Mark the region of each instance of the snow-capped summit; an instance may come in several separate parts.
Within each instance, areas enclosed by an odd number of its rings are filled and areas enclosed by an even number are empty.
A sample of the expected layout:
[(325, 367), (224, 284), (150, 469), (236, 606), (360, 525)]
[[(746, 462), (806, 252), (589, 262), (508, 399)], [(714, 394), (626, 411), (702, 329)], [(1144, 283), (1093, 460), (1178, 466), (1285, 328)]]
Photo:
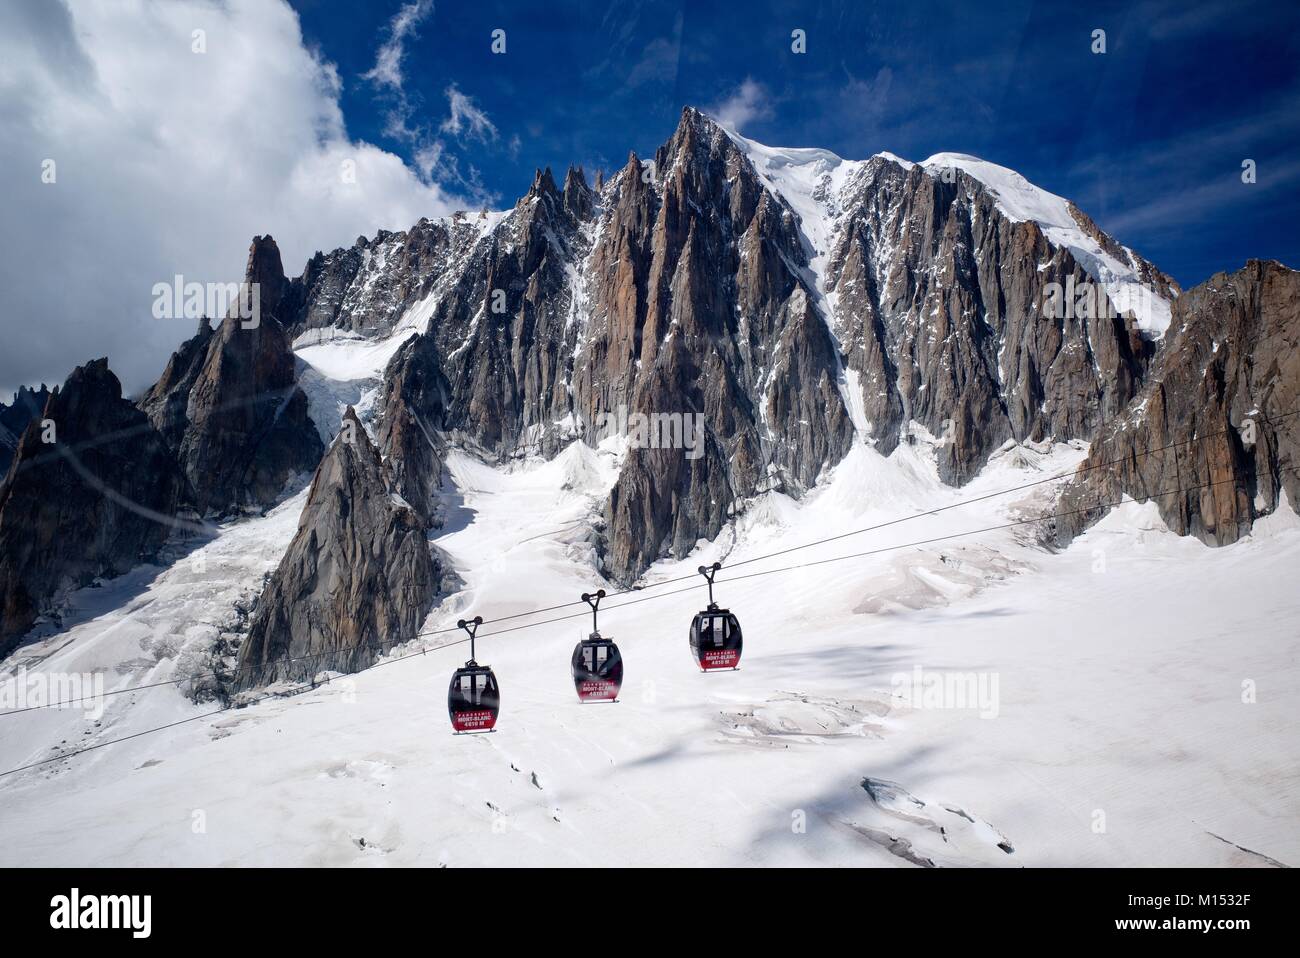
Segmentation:
[[(1067, 249), (1092, 278), (1101, 285), (1119, 314), (1133, 314), (1142, 333), (1155, 338), (1163, 336), (1169, 325), (1171, 300), (1179, 294), (1178, 285), (1134, 252), (1100, 231), (1072, 202), (1035, 185), (1015, 171), (964, 153), (940, 152), (917, 164), (884, 150), (871, 158), (887, 161), (909, 171), (915, 167), (932, 176), (942, 177), (945, 170), (961, 170), (984, 187), (994, 197), (998, 209), (1012, 222), (1035, 222), (1054, 246)], [(843, 190), (871, 160), (846, 160), (827, 150), (812, 148), (783, 148), (766, 146), (743, 136), (725, 124), (719, 124), (745, 153), (770, 187), (779, 192), (799, 215), (815, 250), (825, 251), (847, 205)]]
[(1142, 331), (1155, 336), (1163, 336), (1169, 325), (1171, 300), (1178, 295), (1178, 288), (1166, 277), (1154, 277), (1152, 266), (1130, 249), (1120, 245), (1103, 233), (1070, 201), (1033, 184), (1016, 171), (967, 154), (943, 152), (931, 156), (919, 165), (928, 172), (941, 175), (944, 169), (959, 169), (975, 179), (993, 194), (1001, 211), (1014, 221), (1033, 221), (1041, 227), (1051, 243), (1068, 249), (1093, 278), (1102, 284), (1115, 307), (1122, 313), (1133, 312)]

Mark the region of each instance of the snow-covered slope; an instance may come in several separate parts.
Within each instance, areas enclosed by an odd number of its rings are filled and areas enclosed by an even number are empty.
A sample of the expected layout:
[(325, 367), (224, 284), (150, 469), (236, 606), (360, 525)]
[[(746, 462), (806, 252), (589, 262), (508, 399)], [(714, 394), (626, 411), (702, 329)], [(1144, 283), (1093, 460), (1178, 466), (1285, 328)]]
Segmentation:
[(809, 261), (814, 277), (814, 289), (826, 300), (826, 266), (836, 228), (843, 213), (841, 199), (846, 187), (863, 169), (868, 161), (845, 160), (828, 150), (816, 148), (773, 148), (749, 139), (720, 123), (722, 127), (748, 158), (769, 190), (783, 198), (800, 218), (802, 231), (810, 246)]
[[(802, 503), (771, 493), (753, 503), (731, 532), (682, 561), (657, 564), (651, 582), (690, 574), (700, 562), (723, 559), (717, 599), (742, 617), (746, 646), (740, 672), (700, 675), (687, 652), (686, 626), (706, 598), (703, 587), (635, 604), (681, 584), (607, 600), (600, 626), (622, 646), (628, 671), (619, 704), (579, 706), (567, 670), (572, 645), (590, 626), (582, 605), (485, 626), (477, 657), (494, 666), (503, 688), (503, 715), (493, 735), (451, 736), (444, 707), (447, 679), (466, 654), (463, 645), (405, 659), (300, 695), (218, 715), (0, 781), (0, 864), (643, 865), (1226, 865), (1300, 861), (1300, 759), (1290, 708), (1300, 690), (1300, 640), (1287, 628), (1290, 571), (1300, 559), (1300, 529), (1264, 525), (1240, 548), (1214, 550), (1164, 532), (1149, 506), (1122, 508), (1059, 556), (1037, 549), (1022, 530), (1007, 530), (746, 579), (747, 574), (984, 527), (1044, 508), (1045, 489), (914, 519), (881, 531), (742, 566), (744, 560), (900, 515), (910, 515), (1052, 474), (1079, 460), (1082, 447), (1009, 447), (965, 490), (942, 486), (924, 443), (885, 458), (860, 446)], [(617, 467), (617, 451), (572, 446), (555, 460), (496, 469), (456, 452), (449, 459), (448, 523), (438, 539), (467, 582), (431, 614), (427, 628), (445, 628), (467, 613), (493, 618), (572, 600), (600, 583), (591, 570), (591, 518)], [(121, 685), (172, 675), (172, 659), (143, 660), (134, 649), (164, 621), (202, 621), (230, 602), (181, 564), (136, 587), (141, 599), (105, 613), (88, 605), (80, 626), (30, 653), (62, 668), (116, 667)], [(201, 713), (167, 687), (120, 698), (96, 728), (71, 711), (7, 717), (0, 750), (6, 768), (68, 748)], [(225, 530), (206, 549), (210, 562), (257, 582), (259, 556), (287, 536), (293, 508)], [(931, 708), (895, 694), (918, 667), (924, 675), (975, 676), (998, 694), (981, 708)], [(1243, 705), (1242, 680), (1259, 679), (1259, 701)], [(1229, 637), (1222, 608), (1236, 609)]]
[[(599, 621), (624, 649), (628, 676), (618, 705), (579, 706), (567, 668), (574, 642), (591, 628), (577, 594), (602, 586), (595, 547), (626, 450), (623, 436), (594, 449), (572, 442), (547, 462), (520, 454), (495, 466), (453, 447), (447, 452), (442, 526), (431, 535), (461, 581), (427, 618), (425, 632), (449, 631), (460, 616), (487, 617), (477, 658), (496, 667), (505, 699), (495, 734), (452, 737), (444, 708), (447, 680), (467, 651), (432, 633), (375, 668), (300, 695), (206, 717), (217, 703), (192, 703), (167, 681), (201, 671), (222, 639), (230, 637), (296, 530), (302, 493), (265, 516), (229, 524), (166, 567), (150, 567), (73, 595), (64, 625), (3, 664), (57, 674), (99, 672), (108, 691), (153, 687), (108, 698), (102, 715), (53, 709), (0, 716), (0, 772), (91, 745), (108, 747), (0, 779), (0, 864), (443, 864), (1226, 865), (1300, 861), (1300, 759), (1291, 706), (1300, 691), (1300, 653), (1289, 579), (1300, 555), (1300, 528), (1286, 503), (1242, 544), (1218, 551), (1166, 532), (1152, 507), (1121, 507), (1059, 555), (1040, 546), (1019, 519), (1051, 511), (1053, 485), (977, 502), (983, 495), (1073, 469), (1087, 452), (1083, 442), (1006, 444), (960, 489), (940, 481), (935, 433), (907, 420), (904, 441), (888, 457), (858, 441), (802, 501), (769, 491), (740, 502), (738, 518), (684, 559), (654, 564), (634, 594), (609, 598)], [(349, 403), (368, 419), (386, 363), (412, 334), (425, 330), (456, 270), (446, 271), (429, 291), (370, 325), (307, 328), (294, 343), (313, 419), (328, 437)], [(762, 179), (800, 218), (811, 288), (833, 332), (840, 293), (826, 287), (833, 247), (855, 189), (884, 168), (896, 181), (915, 165), (888, 154), (852, 162), (825, 151), (771, 149), (734, 135)], [(919, 166), (932, 176), (958, 165), (988, 189), (1007, 218), (1037, 222), (1122, 300), (1126, 273), (1062, 201), (992, 163), (941, 154)], [(722, 560), (717, 599), (742, 617), (747, 642), (740, 672), (700, 675), (687, 654), (687, 625), (706, 599), (696, 566)], [(596, 222), (564, 261), (565, 324), (581, 356), (590, 306), (581, 282)], [(356, 303), (408, 288), (386, 272), (391, 251), (366, 252)], [(927, 677), (973, 684), (975, 700), (932, 702), (900, 691)], [(456, 311), (442, 332), (452, 358), (469, 345), (484, 307)], [(481, 217), (460, 253), (489, 236), (509, 246), (509, 214)], [(860, 385), (848, 368), (841, 384), (861, 439), (869, 434)], [(875, 532), (797, 547), (900, 518)], [(1262, 678), (1257, 699), (1243, 699), (1243, 685)]]
[[(293, 536), (307, 495), (305, 488), (260, 518), (231, 522), (218, 528), (212, 539), (197, 538), (177, 544), (168, 566), (144, 565), (125, 576), (71, 594), (63, 615), (63, 628), (19, 649), (4, 662), (0, 675), (11, 676), (26, 672), (46, 676), (96, 674), (103, 676), (103, 715), (87, 714), (83, 708), (48, 709), (0, 719), (1, 764), (5, 770), (59, 753), (142, 731), (211, 710), (214, 704), (196, 705), (181, 695), (177, 684), (123, 695), (122, 690), (158, 683), (177, 682), (211, 671), (211, 651), (223, 633), (236, 629), (261, 590), (263, 576), (274, 569)], [(111, 749), (86, 755), (90, 767), (103, 757), (119, 768)]]
[[(386, 365), (407, 339), (427, 331), (433, 314), (447, 294), (460, 281), (480, 243), (489, 238), (509, 219), (510, 211), (483, 211), (475, 217), (462, 213), (432, 221), (432, 226), (445, 230), (452, 240), (446, 253), (431, 267), (428, 276), (403, 276), (404, 265), (394, 251), (407, 234), (382, 234), (363, 251), (363, 266), (347, 286), (339, 316), (380, 316), (393, 321), (376, 322), (366, 333), (336, 326), (311, 327), (299, 333), (292, 344), (298, 361), (299, 383), (308, 397), (310, 414), (326, 442), (337, 432), (343, 412), (350, 404), (368, 421)], [(391, 290), (429, 279), (429, 291), (403, 309), (394, 304)], [(418, 225), (429, 229), (427, 220)]]

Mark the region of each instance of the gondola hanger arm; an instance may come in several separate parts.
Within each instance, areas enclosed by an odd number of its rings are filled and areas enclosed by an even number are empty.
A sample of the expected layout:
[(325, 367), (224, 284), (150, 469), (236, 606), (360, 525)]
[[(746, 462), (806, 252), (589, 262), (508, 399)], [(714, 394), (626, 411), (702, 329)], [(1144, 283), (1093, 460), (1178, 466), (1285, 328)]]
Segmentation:
[(709, 566), (700, 565), (697, 572), (704, 577), (708, 583), (709, 591), (709, 608), (713, 610), (717, 608), (713, 595), (713, 585), (716, 574), (722, 567), (721, 562), (716, 562)]
[(603, 588), (594, 593), (583, 593), (580, 598), (591, 607), (593, 618), (593, 633), (598, 633), (597, 620), (597, 614), (600, 601), (607, 595)]
[(469, 635), (471, 647), (471, 653), (468, 665), (476, 665), (475, 646), (475, 641), (477, 629), (483, 622), (482, 616), (477, 616), (470, 620), (460, 619), (457, 623), (458, 627), (465, 630)]

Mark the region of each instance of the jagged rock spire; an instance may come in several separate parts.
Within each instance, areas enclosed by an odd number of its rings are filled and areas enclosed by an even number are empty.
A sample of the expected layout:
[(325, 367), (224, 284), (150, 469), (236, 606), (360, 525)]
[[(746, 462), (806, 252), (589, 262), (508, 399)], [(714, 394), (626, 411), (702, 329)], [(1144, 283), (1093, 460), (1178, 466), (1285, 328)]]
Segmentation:
[(248, 285), (257, 284), (259, 291), (260, 308), (266, 315), (278, 317), (282, 301), (290, 285), (285, 276), (279, 249), (273, 238), (269, 234), (265, 236), (255, 236), (250, 246), (244, 282)]
[(193, 488), (200, 513), (222, 514), (265, 508), (277, 500), (292, 477), (312, 469), (319, 460), (323, 446), (307, 410), (307, 398), (296, 382), (295, 360), (289, 336), (275, 315), (288, 300), (289, 289), (274, 239), (256, 236), (250, 249), (246, 282), (259, 284), (261, 308), (257, 316), (246, 319), (235, 309), (214, 329), (202, 321), (196, 334), (174, 353), (160, 379), (144, 394), (139, 405), (172, 447)]
[(29, 422), (41, 415), (51, 394), (50, 390), (43, 382), (37, 390), (22, 385), (15, 393), (11, 402), (7, 404), (0, 402), (0, 481), (6, 475), (20, 439)]
[(558, 196), (559, 194), (551, 169), (549, 166), (536, 170), (534, 179), (529, 191), (529, 196)]
[(569, 168), (566, 174), (563, 189), (563, 201), (565, 209), (580, 220), (585, 220), (590, 218), (593, 206), (592, 190), (587, 185), (584, 173), (581, 166)]
[(392, 492), (382, 458), (351, 405), (343, 415), (341, 428), (316, 471), (295, 537), (256, 605), (248, 636), (241, 647), (234, 686), (247, 688), (279, 680), (304, 681), (325, 670), (356, 671), (398, 644), (414, 639), (437, 593), (440, 573), (426, 537), (424, 519)]
[(120, 575), (153, 556), (174, 529), (175, 516), (186, 507), (189, 495), (184, 478), (161, 437), (142, 413), (122, 397), (120, 383), (103, 357), (76, 368), (62, 387), (51, 392), (42, 414), (49, 427), (39, 419), (30, 420), (22, 436), (10, 472), (0, 487), (0, 654), (4, 654), (26, 632), (59, 589), (84, 587), (98, 577)]

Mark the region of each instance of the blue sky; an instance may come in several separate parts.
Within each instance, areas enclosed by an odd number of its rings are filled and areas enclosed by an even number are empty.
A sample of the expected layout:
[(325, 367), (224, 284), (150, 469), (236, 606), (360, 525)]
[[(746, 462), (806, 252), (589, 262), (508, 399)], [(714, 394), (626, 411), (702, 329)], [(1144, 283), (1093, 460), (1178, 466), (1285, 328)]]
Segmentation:
[[(647, 156), (670, 136), (685, 104), (728, 116), (746, 135), (773, 146), (819, 146), (856, 159), (884, 150), (915, 160), (943, 151), (967, 152), (1018, 170), (1038, 185), (1073, 199), (1104, 228), (1189, 286), (1258, 256), (1300, 266), (1300, 3), (1158, 0), (1106, 7), (1018, 2), (794, 3), (770, 0), (725, 6), (703, 2), (546, 0), (170, 0), (130, 5), (3, 0), (0, 7), (0, 168), (7, 186), (0, 226), (0, 284), (7, 292), (5, 316), (36, 317), (36, 335), (10, 336), (0, 352), (0, 399), (21, 383), (61, 382), (76, 364), (105, 354), (132, 395), (150, 384), (195, 324), (187, 317), (154, 318), (154, 287), (160, 282), (226, 283), (242, 277), (251, 236), (273, 234), (288, 272), (298, 276), (311, 255), (461, 208), (507, 207), (528, 189), (536, 166), (620, 169), (630, 149)], [(791, 31), (806, 31), (806, 54), (791, 51)], [(506, 54), (491, 53), (492, 31), (505, 30)], [(1257, 183), (1240, 181), (1245, 158), (1257, 163)], [(1106, 53), (1090, 52), (1095, 29), (1106, 30)]]
[[(1294, 150), (1300, 126), (1300, 4), (1226, 2), (1092, 5), (1029, 3), (832, 3), (500, 2), (335, 3), (324, 0), (293, 0), (307, 44), (337, 67), (348, 134), (398, 153), (450, 192), (492, 205), (508, 205), (528, 187), (535, 166), (617, 169), (631, 149), (646, 155), (671, 134), (683, 104), (730, 112), (748, 136), (773, 145), (821, 146), (855, 159), (884, 149), (915, 160), (942, 151), (967, 152), (1016, 169), (1041, 186), (1074, 199), (1106, 229), (1188, 285), (1259, 256), (1300, 267), (1300, 160)], [(791, 52), (791, 30), (806, 30), (807, 53)], [(491, 53), (492, 30), (506, 30), (506, 54)], [(1257, 183), (1241, 183), (1241, 163), (1256, 160)], [(1106, 53), (1092, 53), (1092, 30), (1106, 30)]]

